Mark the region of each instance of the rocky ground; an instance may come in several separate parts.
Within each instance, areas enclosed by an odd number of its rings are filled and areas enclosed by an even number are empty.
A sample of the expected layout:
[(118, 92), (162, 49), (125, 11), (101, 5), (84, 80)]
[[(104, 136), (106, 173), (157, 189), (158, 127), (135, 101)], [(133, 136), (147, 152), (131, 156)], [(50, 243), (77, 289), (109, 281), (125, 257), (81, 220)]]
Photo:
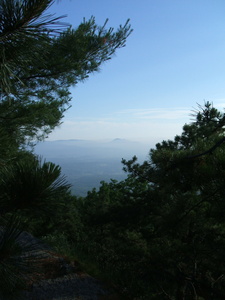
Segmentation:
[(69, 260), (56, 253), (49, 247), (40, 243), (40, 241), (36, 239), (31, 235), (24, 232), (21, 237), (22, 241), (31, 243), (35, 241), (41, 247), (34, 250), (40, 252), (41, 261), (42, 277), (36, 278), (30, 283), (28, 289), (22, 293), (21, 298), (25, 300), (108, 300), (115, 300), (119, 299), (115, 292), (111, 288), (107, 287), (99, 281), (85, 273), (81, 270), (78, 263), (69, 261)]
[(43, 280), (33, 285), (30, 290), (24, 292), (23, 297), (28, 300), (89, 300), (112, 299), (113, 295), (110, 291), (105, 288), (100, 282), (90, 276), (86, 274), (82, 275), (75, 274), (65, 275), (65, 276), (53, 279)]

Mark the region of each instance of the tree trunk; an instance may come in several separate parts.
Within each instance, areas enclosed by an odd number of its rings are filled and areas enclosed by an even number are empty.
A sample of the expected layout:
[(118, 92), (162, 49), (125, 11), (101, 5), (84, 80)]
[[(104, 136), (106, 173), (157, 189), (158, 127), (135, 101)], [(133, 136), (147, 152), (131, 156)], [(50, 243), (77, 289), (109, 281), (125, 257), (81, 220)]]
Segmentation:
[(179, 300), (185, 300), (185, 296), (186, 288), (187, 284), (185, 280), (180, 278), (178, 281), (178, 285), (176, 293), (176, 298), (174, 299)]

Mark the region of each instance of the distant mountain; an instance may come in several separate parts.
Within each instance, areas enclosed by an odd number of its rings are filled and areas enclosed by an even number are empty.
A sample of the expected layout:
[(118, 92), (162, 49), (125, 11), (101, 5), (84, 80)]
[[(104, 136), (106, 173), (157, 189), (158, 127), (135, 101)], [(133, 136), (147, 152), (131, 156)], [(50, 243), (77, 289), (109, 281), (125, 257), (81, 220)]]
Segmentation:
[(85, 196), (88, 191), (95, 187), (98, 188), (101, 180), (110, 181), (110, 179), (123, 180), (126, 176), (122, 169), (121, 158), (130, 159), (135, 155), (138, 157), (140, 162), (141, 162), (147, 158), (149, 147), (145, 144), (117, 138), (113, 140), (103, 141), (78, 140), (74, 139), (66, 140), (46, 141), (38, 144), (35, 148), (35, 153), (41, 156), (47, 160), (59, 164), (62, 168), (62, 173), (66, 175), (68, 180), (72, 185), (72, 192), (77, 195), (81, 196)]
[(111, 141), (113, 142), (126, 143), (130, 143), (131, 141), (124, 139), (118, 138), (116, 138)]

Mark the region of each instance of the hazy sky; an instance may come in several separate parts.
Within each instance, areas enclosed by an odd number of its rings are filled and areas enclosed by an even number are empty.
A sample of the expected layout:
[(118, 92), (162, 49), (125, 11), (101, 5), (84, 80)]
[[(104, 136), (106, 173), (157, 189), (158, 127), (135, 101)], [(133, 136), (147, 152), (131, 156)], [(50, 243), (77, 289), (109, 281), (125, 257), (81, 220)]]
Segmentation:
[(84, 17), (88, 19), (93, 15), (96, 19), (96, 24), (103, 25), (105, 19), (109, 18), (108, 26), (117, 27), (129, 18), (134, 31), (127, 41), (126, 47), (118, 50), (112, 60), (104, 64), (101, 68), (101, 72), (93, 74), (84, 83), (80, 83), (71, 90), (73, 98), (72, 107), (65, 115), (64, 123), (50, 135), (49, 140), (62, 139), (88, 139), (123, 138), (135, 140), (146, 140), (151, 143), (159, 142), (163, 139), (173, 138), (175, 134), (180, 134), (184, 124), (190, 121), (190, 114), (192, 109), (197, 107), (197, 103), (203, 104), (204, 100), (213, 102), (215, 107), (222, 109), (225, 105), (225, 0), (219, 0), (94, 0), (62, 0), (51, 6), (51, 11), (59, 15), (67, 15), (66, 21), (77, 27)]

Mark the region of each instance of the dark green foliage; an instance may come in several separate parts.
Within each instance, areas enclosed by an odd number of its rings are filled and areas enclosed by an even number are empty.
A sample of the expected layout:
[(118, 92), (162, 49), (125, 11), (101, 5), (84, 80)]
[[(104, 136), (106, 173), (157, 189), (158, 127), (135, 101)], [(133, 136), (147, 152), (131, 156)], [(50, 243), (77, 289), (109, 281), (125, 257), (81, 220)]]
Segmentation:
[(223, 137), (224, 115), (216, 110), (210, 103), (206, 103), (204, 107), (199, 107), (200, 111), (195, 114), (196, 121), (189, 125), (184, 126), (183, 133), (172, 141), (164, 141), (156, 145), (155, 149), (150, 150), (149, 160), (140, 165), (135, 157), (129, 161), (123, 160), (124, 168), (128, 173), (127, 179), (121, 182), (102, 183), (99, 191), (92, 190), (79, 206), (84, 231), (80, 242), (76, 247), (77, 253), (86, 254), (90, 261), (94, 261), (100, 270), (104, 273), (127, 294), (136, 299), (158, 299), (189, 300), (203, 299), (208, 300), (223, 300), (225, 295), (224, 280), (225, 268), (223, 262), (225, 247), (224, 193), (225, 179), (225, 158), (223, 141), (218, 146), (218, 141)]
[(54, 226), (53, 221), (58, 215), (57, 213), (62, 211), (63, 203), (69, 196), (68, 190), (70, 186), (66, 182), (64, 177), (60, 177), (61, 172), (60, 167), (52, 163), (42, 162), (36, 158), (30, 153), (21, 152), (17, 156), (18, 162), (14, 158), (1, 166), (0, 179), (0, 225), (0, 299), (20, 299), (20, 292), (28, 287), (33, 281), (40, 280), (43, 276), (42, 263), (46, 256), (46, 249), (41, 246), (40, 242), (28, 236), (24, 230), (37, 234), (44, 235)]
[(52, 163), (47, 162), (41, 163), (41, 161), (35, 158), (33, 158), (11, 164), (10, 166), (2, 167), (0, 177), (1, 182), (0, 187), (1, 194), (0, 199), (0, 206), (2, 211), (7, 212), (11, 212), (17, 210), (29, 210), (29, 214), (40, 214), (41, 211), (54, 211), (54, 206), (60, 204), (58, 200), (64, 195), (66, 194), (70, 186), (66, 182), (64, 177), (60, 177), (61, 170), (60, 167)]
[[(0, 51), (1, 78), (0, 82), (1, 90), (1, 94), (5, 94), (8, 95), (14, 91), (15, 93), (15, 83), (20, 79), (16, 73), (28, 68), (40, 59), (41, 49), (37, 43), (37, 39), (45, 42), (47, 36), (52, 33), (52, 34), (58, 31), (53, 29), (54, 25), (58, 25), (59, 18), (54, 18), (51, 16), (44, 16), (43, 14), (48, 7), (55, 1), (51, 0), (25, 0), (21, 1), (17, 0), (0, 0), (0, 38), (1, 42)], [(24, 84), (20, 80), (20, 85)]]

